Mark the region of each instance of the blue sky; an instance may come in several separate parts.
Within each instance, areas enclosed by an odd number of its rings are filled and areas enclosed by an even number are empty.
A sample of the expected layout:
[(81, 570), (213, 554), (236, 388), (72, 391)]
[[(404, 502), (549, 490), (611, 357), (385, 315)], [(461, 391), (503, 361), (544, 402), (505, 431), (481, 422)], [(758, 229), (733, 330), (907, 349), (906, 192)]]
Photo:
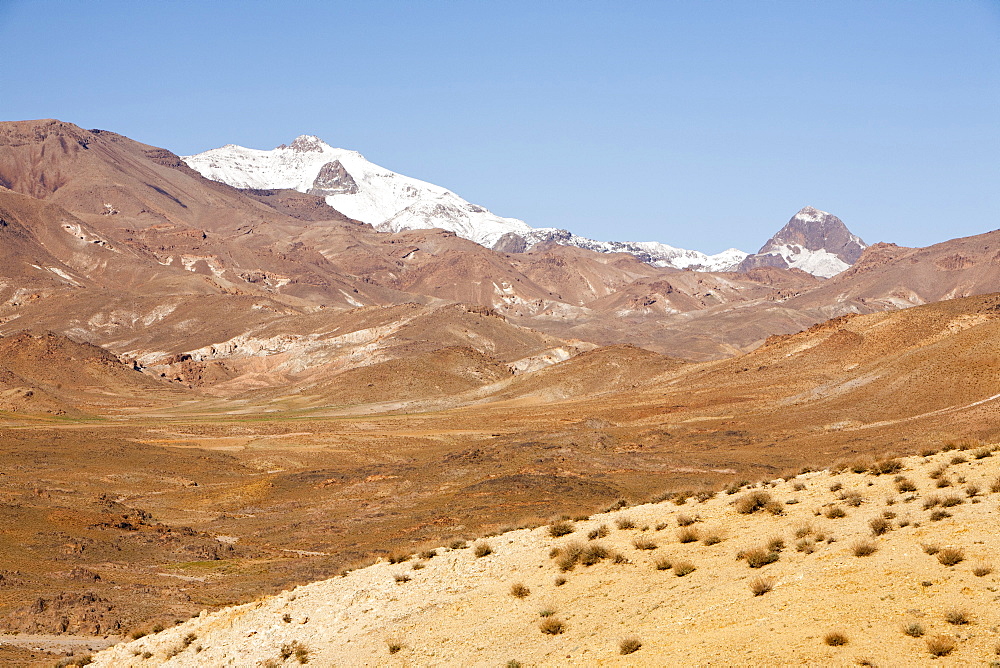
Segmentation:
[(0, 79), (0, 120), (53, 117), (89, 128), (109, 129), (183, 155), (231, 143), (266, 149), (308, 132), (399, 172), (448, 187), (469, 200), (536, 226), (562, 227), (599, 239), (654, 240), (713, 253), (733, 245), (752, 252), (805, 204), (836, 213), (864, 239), (920, 246), (1000, 227), (1000, 1), (777, 2), (768, 0), (715, 2), (494, 2), (464, 1), (430, 2), (153, 2), (0, 0), (0, 41), (5, 53)]

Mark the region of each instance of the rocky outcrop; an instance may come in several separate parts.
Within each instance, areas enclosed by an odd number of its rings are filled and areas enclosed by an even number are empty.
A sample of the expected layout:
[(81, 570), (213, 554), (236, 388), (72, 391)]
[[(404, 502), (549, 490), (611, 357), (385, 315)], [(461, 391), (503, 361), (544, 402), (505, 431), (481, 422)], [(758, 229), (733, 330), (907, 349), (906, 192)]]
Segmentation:
[(357, 183), (339, 160), (335, 160), (324, 164), (313, 182), (312, 187), (306, 192), (313, 195), (327, 196), (343, 194), (356, 194), (359, 189)]

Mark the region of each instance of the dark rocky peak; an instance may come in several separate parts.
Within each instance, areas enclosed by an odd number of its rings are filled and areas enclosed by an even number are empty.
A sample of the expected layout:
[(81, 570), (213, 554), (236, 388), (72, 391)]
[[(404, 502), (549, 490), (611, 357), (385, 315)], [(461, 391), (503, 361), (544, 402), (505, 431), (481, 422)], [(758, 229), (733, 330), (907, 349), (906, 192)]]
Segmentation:
[(340, 194), (356, 194), (359, 189), (354, 179), (338, 159), (323, 165), (308, 192), (313, 195), (326, 196)]

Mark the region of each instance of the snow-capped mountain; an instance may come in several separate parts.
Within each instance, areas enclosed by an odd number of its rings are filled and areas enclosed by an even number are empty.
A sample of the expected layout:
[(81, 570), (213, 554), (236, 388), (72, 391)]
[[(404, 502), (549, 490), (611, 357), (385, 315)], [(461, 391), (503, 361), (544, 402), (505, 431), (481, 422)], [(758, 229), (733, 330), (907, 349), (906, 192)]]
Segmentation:
[(444, 228), (484, 246), (507, 252), (523, 252), (542, 242), (551, 241), (601, 252), (626, 252), (654, 265), (714, 271), (733, 270), (748, 254), (733, 248), (713, 256), (656, 242), (600, 242), (554, 228), (533, 228), (522, 220), (497, 216), (484, 208), (468, 202), (445, 188), (395, 173), (368, 161), (359, 152), (331, 147), (316, 136), (302, 135), (292, 142), (269, 151), (230, 145), (182, 158), (188, 165), (208, 178), (241, 188), (271, 189), (286, 188), (323, 196), (329, 205), (346, 215), (387, 232), (411, 229)]
[(771, 266), (796, 268), (821, 277), (831, 277), (845, 270), (857, 260), (868, 244), (850, 232), (846, 226), (838, 217), (807, 205), (794, 215), (785, 226), (766, 243), (758, 252), (743, 259), (739, 266), (740, 272), (761, 266)]

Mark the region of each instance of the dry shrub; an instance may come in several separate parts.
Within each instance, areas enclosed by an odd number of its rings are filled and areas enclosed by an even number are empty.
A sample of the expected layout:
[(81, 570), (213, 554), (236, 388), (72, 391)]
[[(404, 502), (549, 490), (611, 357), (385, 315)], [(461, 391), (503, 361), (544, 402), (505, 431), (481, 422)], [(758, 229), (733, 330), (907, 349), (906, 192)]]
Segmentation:
[(389, 563), (394, 565), (395, 564), (402, 563), (410, 559), (412, 555), (407, 553), (408, 554), (400, 553), (389, 554), (388, 561)]
[(846, 512), (843, 508), (838, 505), (832, 505), (825, 510), (823, 514), (826, 518), (831, 519), (835, 519), (842, 518), (846, 516)]
[(390, 654), (395, 654), (402, 650), (403, 646), (401, 640), (395, 638), (391, 638), (386, 641), (388, 650)]
[(937, 557), (938, 561), (943, 565), (949, 566), (953, 566), (964, 560), (964, 552), (958, 548), (946, 548), (939, 551)]
[(414, 562), (412, 566), (413, 571), (414, 570), (420, 570), (426, 567), (426, 564), (422, 562)]
[(843, 487), (842, 483), (838, 481), (833, 483), (829, 486), (829, 490), (832, 492), (836, 492), (840, 491)]
[(678, 526), (682, 527), (686, 527), (691, 525), (697, 522), (697, 519), (686, 514), (679, 514), (676, 519)]
[(796, 551), (805, 553), (806, 554), (812, 554), (815, 550), (815, 542), (808, 538), (800, 540), (796, 543)]
[(952, 517), (951, 513), (944, 510), (936, 510), (928, 517), (932, 521), (937, 521)]
[(875, 475), (880, 475), (896, 473), (904, 469), (903, 463), (897, 459), (893, 458), (891, 459), (882, 460), (877, 462), (870, 467), (869, 471)]
[(736, 511), (741, 514), (751, 514), (763, 508), (773, 501), (769, 493), (759, 490), (744, 495), (737, 500), (734, 505)]
[(848, 638), (843, 632), (837, 631), (830, 631), (824, 637), (824, 642), (830, 646), (842, 646), (848, 644)]
[(722, 542), (723, 538), (719, 533), (715, 532), (711, 532), (706, 535), (702, 537), (702, 543), (707, 546), (715, 545)]
[(766, 545), (767, 549), (771, 551), (779, 552), (785, 548), (785, 540), (778, 536), (770, 538)]
[(548, 527), (548, 532), (551, 537), (559, 537), (567, 535), (574, 532), (575, 528), (572, 522), (565, 520), (555, 522)]
[(609, 535), (610, 531), (606, 524), (602, 524), (588, 533), (588, 539), (593, 540), (605, 537)]
[(460, 539), (454, 539), (449, 544), (449, 548), (453, 550), (462, 549), (467, 548), (467, 541)]
[(929, 652), (932, 656), (938, 657), (945, 656), (953, 652), (956, 647), (955, 641), (950, 637), (942, 635), (937, 635), (926, 639), (926, 645)]
[(851, 550), (855, 557), (860, 557), (869, 556), (875, 553), (878, 548), (877, 544), (871, 540), (859, 540), (852, 545)]
[(704, 503), (711, 499), (715, 498), (716, 494), (714, 491), (704, 490), (699, 492), (695, 496), (696, 500), (700, 503)]
[(746, 561), (749, 567), (754, 568), (760, 568), (766, 565), (776, 562), (779, 558), (779, 553), (775, 551), (762, 547), (758, 547), (748, 550), (743, 553), (743, 557)]
[(1000, 493), (1000, 477), (996, 477), (998, 478), (994, 479), (989, 488), (991, 493)]
[(530, 590), (527, 586), (522, 583), (516, 583), (511, 586), (510, 590), (510, 594), (514, 597), (520, 599), (525, 598), (530, 595)]
[(621, 640), (619, 644), (620, 654), (623, 655), (628, 655), (637, 651), (641, 648), (642, 644), (639, 638), (631, 636)]
[(960, 455), (955, 455), (949, 462), (954, 465), (966, 463), (968, 461), (964, 456)]
[(488, 542), (484, 541), (479, 541), (474, 546), (473, 553), (475, 557), (479, 558), (487, 556), (493, 552), (492, 548)]
[(633, 545), (636, 549), (643, 550), (652, 550), (657, 548), (656, 542), (650, 538), (645, 536), (638, 536), (633, 541)]
[(598, 543), (592, 543), (585, 547), (580, 554), (579, 560), (582, 565), (589, 566), (596, 564), (610, 556), (610, 551), (604, 546)]
[(947, 465), (943, 465), (933, 470), (928, 474), (931, 479), (938, 479), (942, 477), (945, 473), (947, 469)]
[(665, 556), (661, 556), (654, 560), (654, 567), (658, 570), (669, 570), (672, 566), (672, 561), (669, 557)]
[(794, 532), (794, 537), (798, 539), (806, 537), (810, 535), (814, 532), (814, 527), (810, 524), (805, 524), (796, 528)]
[(800, 482), (796, 482), (793, 486), (793, 490), (796, 491), (802, 491), (806, 489), (806, 485), (805, 484)]
[(928, 495), (924, 500), (922, 506), (925, 511), (936, 506), (940, 505), (941, 501), (940, 497), (936, 495)]
[(973, 567), (972, 572), (976, 577), (982, 577), (990, 574), (994, 571), (991, 565), (985, 562), (980, 562)]
[(540, 622), (539, 627), (540, 630), (543, 634), (554, 635), (562, 634), (565, 630), (565, 623), (556, 617), (554, 616), (547, 616)]
[(398, 573), (394, 575), (394, 579), (397, 584), (402, 584), (410, 581), (412, 579), (409, 575), (402, 573)]
[(913, 637), (921, 637), (924, 635), (925, 631), (922, 625), (917, 622), (911, 622), (903, 626), (903, 633), (908, 636)]
[(913, 492), (917, 490), (916, 484), (907, 478), (904, 477), (896, 481), (896, 489), (901, 493), (909, 492)]
[(773, 590), (773, 579), (766, 577), (756, 577), (750, 581), (749, 586), (754, 596), (761, 596)]
[(438, 555), (436, 549), (428, 549), (428, 550), (421, 551), (419, 555), (421, 559), (428, 560)]
[(876, 517), (869, 520), (869, 524), (871, 531), (874, 536), (880, 536), (889, 532), (892, 528), (892, 523), (884, 517)]
[(673, 569), (675, 576), (681, 577), (691, 573), (696, 570), (695, 565), (689, 561), (681, 561), (674, 564)]
[(561, 576), (556, 578), (554, 582), (555, 586), (561, 586), (567, 583), (567, 578)]
[(978, 485), (974, 484), (970, 484), (965, 487), (965, 492), (968, 497), (973, 499), (979, 496), (981, 491)]
[(962, 504), (965, 500), (961, 497), (956, 495), (952, 495), (945, 498), (940, 502), (943, 507), (953, 507)]
[(580, 559), (584, 551), (584, 547), (582, 543), (578, 541), (571, 541), (562, 547), (557, 554), (557, 565), (561, 571), (565, 572), (573, 569)]
[(945, 488), (951, 486), (952, 484), (949, 478), (944, 476), (937, 479), (936, 484), (936, 488)]
[(688, 527), (678, 531), (677, 534), (678, 541), (683, 544), (695, 542), (699, 540), (700, 534), (697, 528), (692, 527)]
[(857, 507), (861, 505), (863, 501), (861, 494), (855, 491), (850, 491), (842, 495), (842, 498), (847, 505), (853, 507)]
[(615, 523), (618, 529), (623, 530), (632, 529), (636, 528), (635, 522), (631, 519), (626, 517), (616, 518)]
[(928, 544), (921, 546), (924, 552), (929, 555), (934, 555), (940, 552), (940, 547), (935, 545)]
[(972, 453), (974, 458), (977, 460), (992, 456), (992, 449), (987, 446), (981, 448), (976, 450)]
[(960, 609), (953, 609), (945, 613), (944, 617), (947, 622), (953, 625), (964, 625), (969, 624), (971, 620), (968, 612)]

